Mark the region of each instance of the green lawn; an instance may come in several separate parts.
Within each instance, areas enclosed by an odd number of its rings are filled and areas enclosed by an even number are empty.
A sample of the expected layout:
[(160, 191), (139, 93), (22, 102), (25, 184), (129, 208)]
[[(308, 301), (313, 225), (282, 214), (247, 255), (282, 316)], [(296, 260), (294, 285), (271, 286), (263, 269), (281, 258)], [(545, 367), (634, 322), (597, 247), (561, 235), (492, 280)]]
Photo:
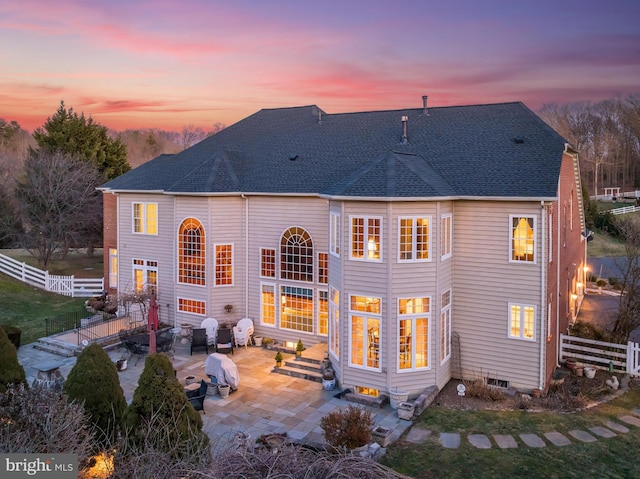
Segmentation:
[[(603, 420), (616, 418), (629, 413), (629, 409), (640, 407), (640, 390), (636, 389), (609, 403), (582, 412), (570, 414), (515, 411), (463, 411), (432, 407), (428, 408), (415, 422), (433, 433), (424, 443), (414, 445), (400, 440), (389, 448), (382, 462), (399, 472), (418, 478), (519, 478), (528, 477), (551, 478), (623, 478), (640, 477), (640, 462), (637, 458), (640, 444), (640, 429), (630, 425), (629, 433), (587, 444), (574, 441), (570, 446), (560, 447), (548, 445), (539, 449), (526, 447), (517, 436), (521, 433), (535, 433), (540, 435), (546, 432), (557, 431), (568, 437), (568, 431), (575, 429), (587, 430), (591, 426), (602, 425)], [(520, 444), (516, 449), (500, 449), (494, 444), (491, 449), (483, 450), (471, 446), (466, 439), (468, 433), (485, 434), (490, 437), (494, 434), (512, 434)], [(459, 449), (444, 449), (438, 441), (440, 432), (460, 432), (464, 438)]]

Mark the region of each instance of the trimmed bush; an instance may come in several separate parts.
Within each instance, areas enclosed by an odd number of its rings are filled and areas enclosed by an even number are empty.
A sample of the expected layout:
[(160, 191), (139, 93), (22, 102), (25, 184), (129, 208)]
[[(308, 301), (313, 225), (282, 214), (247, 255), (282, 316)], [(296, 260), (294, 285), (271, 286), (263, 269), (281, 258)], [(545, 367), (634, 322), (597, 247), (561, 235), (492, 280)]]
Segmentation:
[(22, 330), (18, 327), (10, 325), (0, 325), (0, 328), (4, 330), (7, 335), (9, 339), (14, 345), (17, 350), (20, 347), (21, 341), (21, 336)]
[(371, 442), (371, 433), (374, 423), (369, 410), (361, 407), (350, 405), (347, 408), (334, 411), (321, 419), (320, 425), (324, 432), (325, 438), (329, 444), (335, 447), (344, 447), (350, 450), (363, 446)]
[(0, 393), (4, 393), (8, 386), (22, 384), (28, 386), (24, 369), (18, 361), (17, 352), (16, 348), (9, 339), (3, 328), (0, 328)]
[(85, 348), (78, 358), (76, 363), (70, 372), (64, 386), (64, 392), (72, 399), (84, 405), (85, 412), (96, 428), (104, 434), (103, 438), (98, 438), (101, 443), (105, 440), (112, 442), (119, 431), (124, 413), (127, 405), (116, 368), (108, 355), (100, 345), (94, 343)]
[(144, 443), (150, 440), (148, 432), (149, 425), (158, 421), (173, 426), (164, 434), (153, 437), (156, 442), (153, 446), (156, 450), (163, 451), (176, 460), (183, 460), (202, 451), (209, 448), (209, 439), (202, 431), (203, 423), (199, 413), (190, 404), (182, 386), (175, 376), (172, 363), (165, 354), (152, 354), (146, 358), (145, 365), (132, 401), (125, 412), (125, 431), (131, 447), (136, 448), (148, 447)]

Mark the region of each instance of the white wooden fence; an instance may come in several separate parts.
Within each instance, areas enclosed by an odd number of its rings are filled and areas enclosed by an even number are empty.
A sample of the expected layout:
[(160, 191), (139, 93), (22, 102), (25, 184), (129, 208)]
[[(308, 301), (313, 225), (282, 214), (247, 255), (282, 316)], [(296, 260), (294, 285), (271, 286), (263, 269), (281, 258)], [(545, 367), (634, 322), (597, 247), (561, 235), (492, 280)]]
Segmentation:
[(640, 207), (636, 206), (625, 206), (627, 207), (622, 207), (609, 210), (609, 212), (613, 214), (614, 215), (619, 215), (623, 214), (632, 213), (640, 210)]
[(100, 295), (104, 289), (104, 278), (76, 278), (73, 276), (67, 276), (51, 275), (48, 271), (44, 271), (22, 262), (17, 261), (5, 255), (0, 254), (0, 272), (5, 274), (30, 285), (48, 291), (67, 296), (76, 297), (88, 297)]
[(562, 334), (560, 344), (560, 360), (562, 361), (569, 357), (575, 358), (581, 363), (601, 369), (608, 369), (611, 362), (615, 371), (629, 374), (633, 376), (640, 376), (640, 344), (632, 342), (624, 344), (611, 343), (575, 337)]

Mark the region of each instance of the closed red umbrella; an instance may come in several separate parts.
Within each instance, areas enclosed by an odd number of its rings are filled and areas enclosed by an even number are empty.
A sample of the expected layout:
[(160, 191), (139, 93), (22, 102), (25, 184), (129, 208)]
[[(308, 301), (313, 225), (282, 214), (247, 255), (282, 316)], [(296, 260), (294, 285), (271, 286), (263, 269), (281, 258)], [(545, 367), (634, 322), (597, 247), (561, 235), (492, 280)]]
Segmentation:
[(158, 304), (156, 299), (155, 294), (151, 294), (150, 303), (148, 314), (148, 330), (150, 333), (149, 350), (149, 354), (152, 354), (156, 352), (156, 331), (158, 330), (159, 326)]

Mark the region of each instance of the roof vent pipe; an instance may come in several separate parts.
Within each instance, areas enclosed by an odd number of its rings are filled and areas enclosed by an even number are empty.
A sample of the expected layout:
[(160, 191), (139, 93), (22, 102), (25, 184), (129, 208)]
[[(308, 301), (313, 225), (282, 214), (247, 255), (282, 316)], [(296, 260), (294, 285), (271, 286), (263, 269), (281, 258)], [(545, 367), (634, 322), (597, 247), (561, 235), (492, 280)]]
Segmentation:
[(318, 124), (322, 124), (322, 112), (319, 108), (318, 111)]
[(402, 125), (402, 141), (400, 141), (404, 144), (408, 143), (408, 116), (403, 116), (401, 117)]
[(422, 96), (423, 104), (423, 114), (424, 116), (428, 116), (429, 115), (427, 107), (427, 104), (428, 96), (424, 95)]

